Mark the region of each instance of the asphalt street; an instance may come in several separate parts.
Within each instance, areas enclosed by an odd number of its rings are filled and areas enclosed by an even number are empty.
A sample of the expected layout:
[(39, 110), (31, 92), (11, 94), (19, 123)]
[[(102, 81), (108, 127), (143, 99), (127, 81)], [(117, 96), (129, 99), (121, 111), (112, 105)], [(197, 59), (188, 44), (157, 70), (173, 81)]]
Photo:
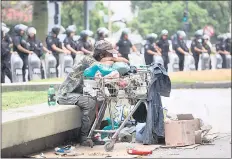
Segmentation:
[[(113, 152), (105, 153), (103, 146), (96, 146), (93, 148), (80, 147), (79, 145), (76, 145), (76, 150), (79, 155), (72, 158), (86, 158), (90, 157), (101, 158), (109, 157), (116, 158), (131, 158), (136, 157), (126, 154), (126, 148), (131, 147), (149, 150), (154, 150), (152, 155), (148, 156), (143, 156), (142, 158), (204, 158), (212, 158), (216, 157), (221, 158), (231, 158), (231, 146), (230, 142), (231, 136), (231, 89), (176, 89), (171, 91), (170, 97), (162, 97), (162, 101), (163, 105), (168, 109), (168, 113), (172, 114), (185, 113), (192, 113), (196, 118), (200, 118), (206, 123), (212, 125), (213, 129), (212, 129), (211, 133), (217, 133), (218, 135), (217, 139), (213, 143), (213, 145), (201, 145), (195, 148), (190, 149), (178, 148), (174, 149), (158, 148), (157, 150), (158, 145), (154, 145), (144, 146), (140, 144), (134, 143), (117, 143)], [(50, 157), (54, 158), (59, 157), (54, 154), (54, 150), (47, 150), (49, 151), (43, 152), (46, 157)], [(39, 153), (33, 157), (40, 157)]]

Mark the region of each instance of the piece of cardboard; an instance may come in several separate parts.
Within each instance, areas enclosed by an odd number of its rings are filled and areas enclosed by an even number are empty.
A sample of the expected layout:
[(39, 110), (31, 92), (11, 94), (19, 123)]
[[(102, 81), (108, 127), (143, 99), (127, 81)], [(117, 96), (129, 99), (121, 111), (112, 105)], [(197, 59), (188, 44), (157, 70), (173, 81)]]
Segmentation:
[(202, 142), (202, 130), (198, 130), (196, 131), (195, 132), (195, 143), (197, 144), (201, 144)]
[(180, 120), (193, 120), (194, 118), (192, 114), (177, 114), (177, 119)]
[(195, 121), (193, 120), (181, 120), (177, 121), (169, 121), (165, 122), (165, 140), (166, 146), (184, 146), (191, 145), (195, 144)]
[[(171, 120), (165, 122), (165, 138), (166, 146), (175, 147), (179, 146), (183, 146), (194, 145), (195, 143), (195, 131), (201, 130), (200, 129), (200, 120), (198, 119), (194, 119), (193, 115), (191, 114), (177, 114), (177, 121)], [(196, 134), (199, 135), (199, 134), (200, 133)], [(199, 142), (198, 139), (197, 142)], [(199, 138), (198, 135), (197, 137)]]

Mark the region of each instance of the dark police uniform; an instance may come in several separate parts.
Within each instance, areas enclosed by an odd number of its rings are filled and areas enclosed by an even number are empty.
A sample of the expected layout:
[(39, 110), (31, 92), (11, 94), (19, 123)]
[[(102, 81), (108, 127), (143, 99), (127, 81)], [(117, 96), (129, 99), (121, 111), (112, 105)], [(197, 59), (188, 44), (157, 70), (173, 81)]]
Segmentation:
[[(225, 51), (226, 50), (226, 46), (225, 41), (221, 40), (217, 42), (216, 45), (216, 51)], [(222, 68), (226, 68), (226, 58), (225, 54), (220, 54), (222, 58), (223, 62), (222, 63)]]
[[(7, 75), (7, 76), (10, 80), (12, 82), (11, 64), (11, 59), (10, 46), (12, 43), (12, 38), (8, 35), (10, 34), (6, 34), (2, 41), (3, 45), (2, 43), (2, 51), (5, 51), (1, 54), (3, 55), (4, 53), (4, 58), (2, 55), (1, 64), (3, 67), (2, 66), (2, 71), (4, 74), (3, 76)], [(4, 80), (5, 82), (5, 78), (4, 76)]]
[(12, 75), (10, 69), (10, 49), (8, 41), (7, 43), (3, 38), (1, 45), (1, 83), (5, 83), (5, 76), (6, 74), (11, 81), (12, 83)]
[(144, 50), (145, 48), (144, 52), (145, 50), (144, 55), (146, 65), (149, 65), (153, 63), (153, 55), (150, 54), (146, 51), (150, 50), (154, 52), (156, 52), (156, 50), (154, 46), (154, 43), (147, 42), (144, 46)]
[[(77, 47), (77, 43), (72, 39), (74, 38), (70, 37), (67, 36), (64, 40), (63, 42), (65, 47), (67, 48), (67, 45), (69, 45), (75, 50), (79, 49)], [(71, 55), (74, 60), (76, 56), (76, 54), (72, 52)]]
[(56, 74), (58, 78), (58, 73), (59, 59), (59, 52), (56, 52), (56, 51), (52, 49), (52, 45), (55, 44), (55, 46), (61, 49), (62, 49), (62, 44), (59, 39), (59, 38), (51, 36), (50, 34), (46, 39), (47, 49), (51, 51), (54, 57), (55, 57), (57, 61), (56, 70)]
[(230, 52), (231, 55), (231, 39), (226, 39), (225, 42), (225, 50), (229, 52)]
[[(30, 45), (29, 50), (34, 52), (40, 59), (43, 54), (43, 46), (42, 42), (41, 42), (35, 38), (30, 38), (28, 37), (27, 41)], [(44, 73), (43, 67), (41, 63), (41, 75), (42, 77), (40, 78), (44, 79), (45, 78)]]
[(82, 47), (87, 50), (89, 51), (93, 51), (93, 49), (92, 45), (90, 41), (85, 41), (81, 39), (79, 39), (77, 43), (77, 50), (79, 51), (83, 51), (81, 49)]
[[(22, 72), (23, 74), (23, 79), (24, 83), (26, 81), (25, 74), (26, 74), (26, 70), (28, 67), (28, 56), (29, 54), (22, 52), (19, 50), (18, 50), (17, 46), (20, 45), (24, 48), (29, 50), (29, 45), (23, 37), (19, 35), (16, 35), (13, 39), (13, 51), (16, 51), (19, 55), (21, 58), (23, 62)], [(28, 80), (30, 80), (29, 73), (28, 75)]]
[(195, 62), (195, 66), (196, 70), (198, 70), (198, 66), (200, 54), (194, 50), (194, 47), (197, 47), (198, 49), (202, 49), (202, 47), (203, 47), (201, 43), (196, 40), (198, 39), (194, 39), (191, 44), (191, 51), (193, 54), (193, 55)]
[(164, 62), (164, 66), (166, 70), (167, 71), (168, 71), (168, 67), (169, 59), (168, 55), (169, 49), (169, 44), (168, 40), (165, 40), (161, 39), (157, 42), (157, 46), (162, 49), (162, 57)]
[(177, 50), (179, 47), (185, 51), (185, 52), (189, 52), (189, 50), (185, 42), (183, 41), (185, 40), (181, 40), (177, 39), (173, 41), (173, 49), (174, 49), (176, 53), (179, 58), (179, 67), (180, 71), (183, 71), (184, 67), (184, 58), (186, 56)]
[(119, 52), (122, 56), (123, 57), (127, 59), (128, 61), (129, 59), (128, 54), (130, 54), (130, 48), (133, 46), (130, 40), (120, 39), (116, 44), (119, 48), (118, 52), (119, 50)]

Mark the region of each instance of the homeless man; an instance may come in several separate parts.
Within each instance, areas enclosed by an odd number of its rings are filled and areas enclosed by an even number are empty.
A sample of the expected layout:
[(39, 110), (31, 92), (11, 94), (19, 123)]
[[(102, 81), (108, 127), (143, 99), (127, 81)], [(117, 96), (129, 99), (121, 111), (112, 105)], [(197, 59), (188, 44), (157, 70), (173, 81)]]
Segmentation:
[(105, 64), (115, 62), (128, 62), (127, 60), (121, 57), (120, 58), (116, 58), (111, 55), (118, 52), (117, 51), (113, 49), (112, 45), (108, 42), (104, 40), (101, 40), (96, 43), (94, 51), (94, 56), (96, 59), (96, 61), (93, 57), (89, 56), (85, 56), (79, 63), (74, 64), (73, 68), (73, 72), (69, 73), (69, 74), (65, 80), (61, 85), (58, 91), (57, 100), (58, 104), (67, 105), (76, 105), (80, 107), (82, 114), (81, 121), (80, 138), (80, 142), (82, 146), (90, 146), (88, 140), (87, 142), (87, 137), (92, 124), (95, 118), (95, 107), (97, 103), (98, 102), (94, 99), (88, 96), (83, 96), (83, 73), (86, 68), (95, 64), (99, 63), (98, 61)]

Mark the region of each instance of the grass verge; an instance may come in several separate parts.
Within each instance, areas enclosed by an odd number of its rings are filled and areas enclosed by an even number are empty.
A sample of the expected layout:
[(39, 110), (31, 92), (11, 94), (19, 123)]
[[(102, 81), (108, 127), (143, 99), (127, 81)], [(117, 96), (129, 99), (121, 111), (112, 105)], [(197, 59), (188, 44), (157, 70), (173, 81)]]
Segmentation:
[(45, 91), (17, 91), (13, 92), (8, 92), (2, 93), (2, 111), (10, 109), (15, 108), (32, 105), (36, 104), (40, 104), (46, 102), (47, 102), (47, 92)]

